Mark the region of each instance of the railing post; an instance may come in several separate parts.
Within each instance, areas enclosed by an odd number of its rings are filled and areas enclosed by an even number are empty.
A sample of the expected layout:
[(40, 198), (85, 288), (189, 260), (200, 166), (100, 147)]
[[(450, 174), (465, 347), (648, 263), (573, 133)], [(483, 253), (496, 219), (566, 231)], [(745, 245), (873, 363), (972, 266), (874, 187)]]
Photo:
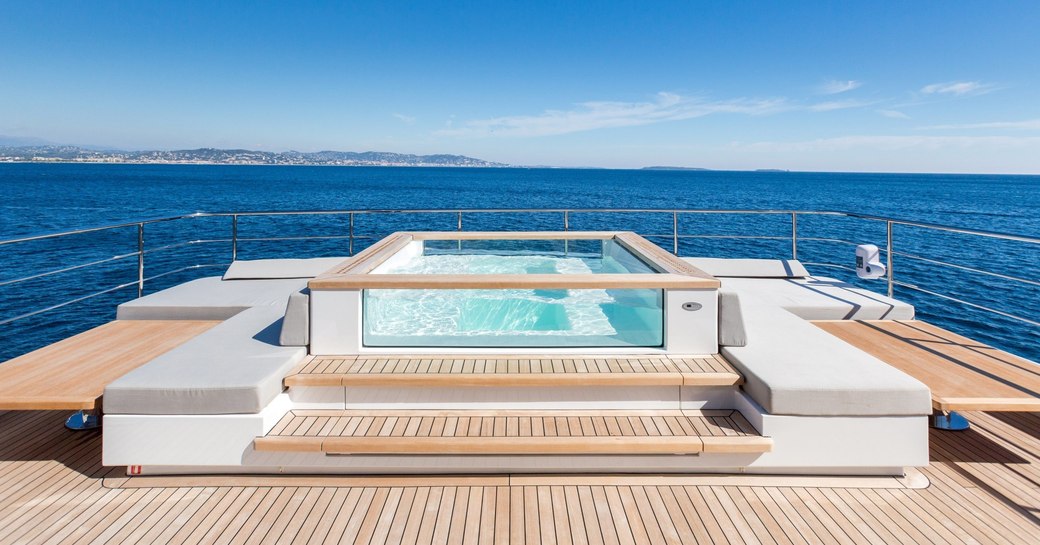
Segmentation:
[(798, 260), (797, 232), (797, 212), (791, 212), (792, 246), (792, 260)]
[(137, 223), (137, 244), (138, 248), (137, 252), (138, 256), (138, 275), (137, 286), (138, 298), (143, 297), (144, 279), (144, 223)]
[(894, 280), (893, 257), (893, 238), (892, 231), (893, 225), (892, 221), (886, 221), (886, 227), (887, 245), (886, 249), (887, 263), (887, 295), (891, 298), (894, 294)]
[[(462, 231), (462, 211), (460, 210), (457, 214), (457, 231), (460, 232)], [(461, 252), (462, 241), (460, 237), (457, 242), (457, 247)]]
[(678, 256), (678, 232), (677, 211), (673, 211), (673, 254)]
[(233, 213), (232, 218), (232, 262), (237, 261), (237, 249), (238, 219), (238, 215)]
[(354, 253), (354, 212), (350, 212), (348, 216), (349, 218), (349, 226), (348, 249), (348, 255), (353, 257)]
[[(563, 220), (564, 218), (564, 231), (569, 233), (569, 210), (565, 210)], [(564, 252), (565, 256), (569, 254), (569, 240), (564, 238)]]

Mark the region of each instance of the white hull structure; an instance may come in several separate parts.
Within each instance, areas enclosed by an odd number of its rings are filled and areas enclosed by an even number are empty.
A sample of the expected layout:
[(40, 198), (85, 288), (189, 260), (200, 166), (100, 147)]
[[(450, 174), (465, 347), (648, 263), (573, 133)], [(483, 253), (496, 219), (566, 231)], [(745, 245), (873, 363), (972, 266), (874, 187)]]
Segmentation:
[[(763, 437), (771, 439), (771, 452), (642, 455), (608, 454), (529, 455), (475, 454), (330, 455), (322, 452), (258, 451), (253, 442), (267, 435), (290, 410), (316, 411), (312, 408), (300, 409), (284, 394), (258, 415), (190, 416), (106, 415), (103, 464), (131, 467), (134, 474), (257, 473), (298, 474), (322, 473), (415, 474), (446, 473), (726, 473), (836, 475), (902, 475), (906, 468), (928, 465), (928, 418), (924, 416), (860, 417), (815, 417), (770, 415), (744, 394), (733, 392), (730, 400), (705, 405), (734, 407)], [(608, 409), (601, 403), (583, 404), (586, 413), (613, 414), (667, 413), (663, 402), (650, 402), (654, 410)], [(572, 414), (581, 410), (552, 404), (525, 404), (527, 412)], [(424, 405), (412, 413), (446, 410), (442, 405)], [(462, 411), (481, 411), (467, 404), (450, 404)], [(381, 412), (400, 413), (403, 409), (385, 409)], [(323, 405), (326, 411), (343, 403)], [(366, 409), (371, 414), (379, 414), (379, 409)]]

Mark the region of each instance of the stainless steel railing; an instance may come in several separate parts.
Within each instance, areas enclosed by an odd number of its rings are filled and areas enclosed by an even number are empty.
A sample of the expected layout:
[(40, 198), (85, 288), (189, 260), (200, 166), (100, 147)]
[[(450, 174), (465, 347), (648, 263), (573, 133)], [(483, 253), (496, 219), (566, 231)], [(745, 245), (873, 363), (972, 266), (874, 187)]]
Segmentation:
[[(444, 215), (452, 219), (456, 230), (463, 231), (464, 217), (483, 214), (500, 215), (560, 215), (562, 230), (570, 231), (575, 216), (600, 214), (659, 215), (671, 220), (671, 233), (639, 233), (650, 238), (671, 239), (672, 252), (678, 256), (683, 240), (708, 239), (790, 241), (790, 258), (799, 259), (799, 243), (814, 242), (855, 246), (858, 242), (832, 237), (799, 236), (799, 219), (811, 217), (851, 219), (885, 226), (884, 250), (888, 269), (886, 279), (887, 294), (892, 297), (896, 286), (1035, 326), (1040, 326), (1038, 319), (1022, 316), (981, 303), (897, 279), (894, 257), (938, 267), (957, 270), (1027, 286), (1040, 287), (1040, 281), (1012, 274), (996, 272), (894, 249), (893, 226), (909, 227), (929, 232), (946, 233), (1027, 244), (1040, 250), (1040, 237), (981, 230), (841, 211), (718, 209), (589, 208), (561, 209), (394, 209), (200, 212), (0, 240), (0, 253), (13, 245), (123, 229), (136, 230), (136, 250), (11, 279), (0, 280), (0, 288), (51, 276), (94, 268), (124, 260), (136, 259), (137, 273), (136, 280), (102, 288), (93, 292), (13, 316), (0, 318), (0, 326), (135, 286), (138, 297), (143, 296), (147, 282), (190, 270), (226, 266), (228, 262), (197, 263), (146, 276), (146, 256), (181, 248), (214, 244), (229, 244), (229, 262), (238, 258), (240, 243), (333, 240), (346, 240), (348, 255), (354, 255), (357, 241), (375, 237), (356, 233), (356, 219), (363, 216)], [(261, 216), (346, 216), (346, 233), (337, 235), (264, 236), (242, 237), (239, 224), (241, 219)], [(789, 221), (790, 231), (779, 235), (744, 235), (682, 232), (679, 219), (692, 215), (725, 215), (774, 216)], [(225, 237), (191, 239), (151, 248), (146, 247), (146, 229), (156, 224), (187, 221), (197, 218), (230, 218), (229, 234)], [(809, 261), (806, 265), (855, 271), (850, 267), (839, 263)]]

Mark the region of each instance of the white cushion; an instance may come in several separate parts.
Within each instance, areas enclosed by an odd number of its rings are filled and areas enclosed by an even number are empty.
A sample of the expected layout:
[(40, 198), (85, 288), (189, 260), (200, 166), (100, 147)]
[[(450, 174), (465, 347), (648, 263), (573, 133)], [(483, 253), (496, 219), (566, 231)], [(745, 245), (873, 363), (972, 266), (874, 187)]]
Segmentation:
[(767, 303), (787, 310), (803, 319), (810, 320), (874, 319), (901, 320), (914, 319), (914, 309), (912, 305), (873, 292), (836, 279), (823, 277), (810, 277), (798, 279), (741, 278), (722, 278), (722, 287), (739, 293), (744, 303), (753, 302)]
[(745, 377), (743, 389), (770, 414), (787, 415), (824, 416), (928, 415), (932, 409), (930, 391), (923, 383), (783, 309), (767, 304), (750, 303), (744, 298), (744, 322), (748, 330), (747, 346), (726, 346), (719, 350)]
[(799, 261), (795, 260), (769, 259), (731, 259), (717, 258), (691, 257), (682, 259), (713, 276), (722, 278), (731, 277), (754, 278), (797, 278), (809, 276), (809, 273)]
[(278, 337), (283, 310), (282, 306), (261, 306), (244, 311), (127, 374), (108, 385), (104, 393), (104, 410), (110, 414), (256, 414), (283, 391), (283, 379), (306, 354), (306, 347), (280, 347)]
[(223, 280), (278, 279), (307, 278), (313, 278), (333, 268), (350, 258), (344, 257), (329, 257), (325, 258), (289, 259), (236, 260), (229, 267), (223, 276)]
[(307, 346), (309, 342), (309, 288), (289, 294), (282, 323), (279, 342), (283, 346)]
[(283, 310), (289, 294), (304, 289), (308, 279), (239, 280), (222, 281), (220, 277), (207, 277), (188, 282), (121, 304), (117, 307), (117, 319), (124, 320), (223, 320), (255, 306), (275, 306)]
[(739, 294), (734, 291), (721, 288), (718, 292), (719, 300), (719, 307), (718, 342), (720, 346), (745, 346), (748, 341)]

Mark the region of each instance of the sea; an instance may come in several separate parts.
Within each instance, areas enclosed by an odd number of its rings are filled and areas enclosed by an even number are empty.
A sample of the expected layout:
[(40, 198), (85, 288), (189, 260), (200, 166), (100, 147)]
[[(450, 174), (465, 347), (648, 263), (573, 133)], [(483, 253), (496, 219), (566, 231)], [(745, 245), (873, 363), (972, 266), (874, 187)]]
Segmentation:
[[(775, 210), (834, 211), (1040, 238), (1040, 176), (515, 168), (334, 167), (220, 165), (0, 164), (0, 240), (205, 212), (369, 210), (355, 215), (333, 214), (240, 216), (237, 223), (238, 259), (348, 255), (394, 231), (404, 229), (457, 230), (460, 215), (439, 210), (476, 209), (573, 209), (566, 219), (571, 230), (632, 230), (673, 251), (673, 211), (700, 210), (713, 212), (676, 214), (681, 256), (792, 258), (791, 215), (732, 212)], [(893, 228), (894, 296), (915, 304), (920, 318), (1039, 362), (1040, 358), (1040, 244), (974, 236), (896, 223)], [(0, 246), (0, 362), (114, 319), (116, 304), (137, 297), (138, 227), (130, 226)], [(155, 221), (143, 226), (145, 294), (201, 276), (219, 275), (231, 259), (231, 218), (220, 216)], [(798, 257), (816, 275), (833, 277), (883, 294), (888, 289), (885, 280), (860, 280), (853, 272), (855, 244), (887, 245), (886, 223), (839, 214), (800, 214), (797, 219)], [(461, 218), (463, 230), (563, 230), (563, 213), (465, 212)], [(642, 209), (639, 213), (584, 212), (580, 209)], [(386, 213), (397, 210), (425, 210), (421, 213)]]

